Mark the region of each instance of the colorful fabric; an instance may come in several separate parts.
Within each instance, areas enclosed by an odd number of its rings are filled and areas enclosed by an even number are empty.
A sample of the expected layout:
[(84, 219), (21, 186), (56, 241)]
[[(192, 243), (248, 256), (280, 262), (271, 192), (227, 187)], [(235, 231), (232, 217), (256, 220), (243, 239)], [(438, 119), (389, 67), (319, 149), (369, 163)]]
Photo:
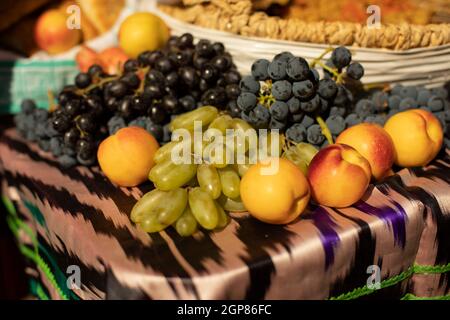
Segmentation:
[[(9, 222), (17, 237), (22, 251), (30, 260), (30, 286), (39, 297), (53, 299), (334, 299), (376, 298), (415, 299), (427, 298), (444, 299), (450, 295), (450, 218), (449, 155), (444, 154), (428, 168), (406, 170), (370, 188), (364, 198), (353, 207), (339, 210), (312, 205), (301, 219), (287, 226), (272, 226), (261, 223), (245, 214), (233, 214), (232, 223), (223, 231), (216, 233), (201, 232), (190, 238), (182, 238), (172, 229), (156, 234), (148, 234), (138, 229), (129, 219), (131, 209), (139, 197), (153, 187), (149, 183), (137, 188), (118, 188), (111, 184), (97, 168), (89, 169), (82, 166), (64, 171), (55, 160), (32, 144), (25, 142), (11, 129), (4, 132), (0, 138), (0, 181), (5, 201), (9, 208)], [(70, 265), (80, 267), (81, 288), (67, 289)], [(378, 266), (380, 270), (379, 283), (370, 278)]]

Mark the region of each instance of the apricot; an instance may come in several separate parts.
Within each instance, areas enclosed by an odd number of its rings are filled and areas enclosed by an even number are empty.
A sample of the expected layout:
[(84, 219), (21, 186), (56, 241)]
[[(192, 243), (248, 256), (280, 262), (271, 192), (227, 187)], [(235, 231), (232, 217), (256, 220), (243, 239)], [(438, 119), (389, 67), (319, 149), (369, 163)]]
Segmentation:
[(35, 40), (39, 48), (46, 51), (50, 54), (55, 54), (67, 51), (79, 43), (81, 39), (81, 31), (77, 29), (69, 29), (67, 26), (68, 15), (64, 11), (56, 9), (52, 9), (43, 13), (38, 19), (35, 26), (34, 33)]
[[(299, 216), (306, 208), (310, 198), (310, 190), (308, 182), (306, 178), (301, 171), (295, 164), (288, 160), (283, 158), (272, 158), (267, 161), (256, 164), (250, 167), (242, 179), (240, 187), (241, 198), (245, 207), (253, 217), (264, 222), (272, 224), (286, 224), (291, 222)], [(272, 172), (271, 168), (275, 168)]]
[(379, 125), (370, 123), (363, 123), (351, 127), (347, 129), (338, 136), (335, 143), (345, 144), (350, 146), (357, 150), (370, 164), (372, 175), (377, 181), (388, 175), (395, 159), (395, 150), (393, 142), (388, 133)]
[(98, 56), (97, 52), (87, 46), (83, 45), (82, 45), (80, 49), (76, 55), (75, 59), (79, 68), (81, 72), (88, 72), (89, 67), (95, 64), (101, 65), (101, 62)]
[(395, 163), (400, 166), (405, 167), (425, 166), (435, 158), (442, 146), (443, 140), (443, 129), (438, 119), (431, 113), (425, 110), (419, 109), (412, 109), (410, 110), (398, 113), (391, 117), (386, 123), (384, 128), (392, 138), (395, 148)]
[(153, 159), (155, 153), (159, 147), (158, 143), (154, 137), (145, 130), (139, 127), (129, 127), (119, 130), (116, 134), (109, 137), (100, 144), (97, 155), (98, 161), (103, 172), (112, 182), (120, 186), (127, 187), (131, 187), (139, 185), (148, 179), (148, 175), (151, 169), (155, 164)]
[(331, 207), (341, 208), (350, 206), (362, 198), (371, 180), (371, 170), (369, 162), (357, 151), (352, 147), (342, 144), (333, 144), (321, 150), (313, 159), (310, 164), (308, 174), (308, 178), (311, 188), (312, 198), (319, 204)]
[(163, 47), (170, 37), (170, 33), (169, 29), (163, 20), (157, 15), (147, 12), (140, 12), (131, 15), (124, 20), (120, 27), (119, 34), (119, 41), (120, 47), (124, 50), (126, 54), (132, 58), (136, 58), (141, 53), (145, 51), (153, 51)]

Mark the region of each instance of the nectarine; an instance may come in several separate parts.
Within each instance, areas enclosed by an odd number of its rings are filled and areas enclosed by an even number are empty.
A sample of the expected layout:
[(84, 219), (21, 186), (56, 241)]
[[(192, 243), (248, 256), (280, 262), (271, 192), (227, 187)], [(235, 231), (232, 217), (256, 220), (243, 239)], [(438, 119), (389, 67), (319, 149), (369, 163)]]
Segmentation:
[(381, 179), (389, 173), (395, 158), (395, 149), (391, 138), (387, 132), (379, 125), (370, 123), (363, 123), (351, 127), (347, 129), (338, 136), (335, 143), (345, 144), (350, 146), (357, 150), (370, 164), (373, 177), (377, 180)]
[(47, 51), (50, 54), (57, 54), (68, 50), (78, 44), (81, 38), (81, 31), (77, 29), (69, 29), (67, 26), (67, 14), (61, 10), (53, 9), (45, 12), (38, 18), (35, 27), (35, 40), (40, 49)]
[(312, 196), (315, 201), (319, 204), (331, 207), (341, 208), (350, 206), (359, 200), (364, 194), (369, 184), (371, 177), (371, 169), (368, 161), (352, 147), (342, 144), (333, 144), (321, 150), (313, 159), (310, 164), (308, 174), (308, 179), (310, 183)]
[(419, 109), (410, 110), (398, 113), (391, 117), (386, 123), (384, 127), (392, 139), (395, 147), (396, 155), (395, 163), (400, 166), (405, 167), (425, 166), (436, 157), (443, 143), (443, 129), (438, 119), (431, 113), (425, 110)]
[(159, 147), (158, 143), (154, 137), (145, 130), (139, 127), (128, 127), (120, 130), (114, 135), (110, 136), (100, 144), (97, 155), (98, 161), (103, 172), (112, 182), (120, 186), (127, 187), (135, 186), (147, 180), (149, 172), (154, 165), (154, 155)]
[[(241, 198), (245, 207), (252, 216), (264, 222), (274, 224), (285, 224), (289, 223), (298, 217), (305, 209), (308, 203), (310, 196), (310, 190), (308, 182), (304, 175), (296, 165), (287, 159), (281, 158), (272, 158), (267, 161), (251, 166), (242, 179), (240, 187)], [(264, 169), (271, 171), (269, 168), (276, 168), (270, 175), (269, 172), (264, 172)]]

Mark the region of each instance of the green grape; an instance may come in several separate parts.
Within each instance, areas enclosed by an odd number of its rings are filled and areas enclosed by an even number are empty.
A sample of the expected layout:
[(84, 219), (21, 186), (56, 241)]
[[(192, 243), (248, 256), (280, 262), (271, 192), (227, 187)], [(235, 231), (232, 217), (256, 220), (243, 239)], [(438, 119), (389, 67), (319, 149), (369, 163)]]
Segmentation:
[(217, 168), (224, 168), (229, 164), (226, 162), (231, 162), (233, 161), (232, 157), (234, 156), (230, 155), (229, 154), (229, 159), (227, 159), (227, 154), (228, 150), (225, 143), (221, 149), (221, 154), (220, 152), (216, 152), (216, 148), (211, 150), (210, 158), (208, 154), (206, 158), (205, 156), (205, 161)]
[(308, 167), (312, 160), (318, 152), (318, 151), (313, 145), (306, 143), (298, 143), (296, 146), (296, 153), (307, 163)]
[(218, 224), (219, 220), (218, 213), (214, 201), (210, 195), (205, 191), (198, 187), (190, 190), (189, 195), (189, 205), (194, 216), (199, 224), (204, 228), (208, 230), (212, 230), (216, 228)]
[(254, 130), (252, 126), (245, 121), (239, 118), (233, 118), (232, 121), (232, 128), (236, 130), (240, 129), (244, 131), (250, 130)]
[(233, 165), (233, 169), (238, 173), (241, 178), (242, 178), (249, 169), (251, 166), (250, 161), (246, 155), (245, 159), (245, 163), (243, 164), (235, 164)]
[(159, 222), (158, 217), (157, 215), (151, 215), (149, 216), (148, 216), (138, 224), (144, 231), (148, 233), (152, 233), (159, 232), (165, 229), (168, 225), (162, 224)]
[(198, 224), (197, 221), (193, 215), (191, 210), (189, 206), (186, 206), (186, 208), (181, 216), (176, 222), (175, 224), (175, 228), (179, 235), (185, 237), (186, 237), (190, 236), (196, 232), (198, 228)]
[(181, 216), (185, 209), (187, 205), (188, 201), (188, 197), (187, 190), (183, 188), (179, 188), (168, 192), (167, 199), (164, 203), (161, 202), (159, 206), (158, 221), (162, 224), (166, 225), (170, 225), (174, 223)]
[(190, 182), (191, 179), (195, 177), (197, 170), (197, 165), (193, 164), (175, 164), (169, 160), (158, 164), (152, 168), (149, 174), (149, 178), (155, 185), (159, 190), (167, 191), (179, 188)]
[(308, 168), (308, 167), (306, 164), (293, 150), (289, 149), (283, 153), (283, 158), (290, 160), (292, 162), (306, 175)]
[(219, 217), (217, 227), (215, 228), (219, 229), (222, 229), (226, 227), (229, 224), (230, 218), (219, 203), (215, 202), (215, 204), (218, 214)]
[(245, 207), (240, 198), (235, 199), (231, 199), (225, 196), (226, 195), (221, 195), (217, 201), (219, 202), (219, 203), (226, 211), (231, 212), (243, 212), (247, 211)]
[(309, 165), (312, 159), (318, 151), (315, 147), (309, 144), (305, 143), (300, 143), (295, 146), (292, 146), (284, 152), (283, 157), (295, 163), (306, 176), (308, 172)]
[(221, 186), (220, 178), (216, 168), (213, 166), (205, 164), (202, 164), (198, 166), (197, 172), (197, 176), (198, 182), (201, 188), (205, 191), (209, 193), (213, 199), (217, 199), (221, 194), (222, 191)]
[(157, 149), (159, 150), (155, 153), (154, 158), (155, 163), (158, 164), (165, 161), (170, 159), (171, 157), (171, 153), (174, 147), (178, 145), (181, 142), (176, 141), (172, 141)]
[(239, 197), (240, 195), (240, 179), (239, 175), (235, 172), (231, 166), (227, 166), (227, 167), (218, 170), (222, 188), (222, 192), (228, 197), (233, 199)]
[(226, 130), (232, 128), (233, 124), (232, 120), (234, 120), (228, 115), (223, 115), (218, 117), (209, 125), (208, 129), (215, 129), (219, 130), (224, 136), (226, 134)]
[(171, 122), (169, 127), (172, 132), (178, 129), (185, 129), (190, 131), (194, 131), (194, 121), (202, 121), (202, 127), (208, 126), (218, 115), (218, 109), (214, 107), (210, 106), (205, 106), (183, 114), (177, 117)]
[(134, 206), (131, 212), (130, 217), (133, 222), (137, 223), (143, 220), (148, 216), (155, 212), (155, 208), (157, 208), (159, 203), (169, 200), (167, 197), (167, 193), (158, 189), (154, 189), (143, 196)]

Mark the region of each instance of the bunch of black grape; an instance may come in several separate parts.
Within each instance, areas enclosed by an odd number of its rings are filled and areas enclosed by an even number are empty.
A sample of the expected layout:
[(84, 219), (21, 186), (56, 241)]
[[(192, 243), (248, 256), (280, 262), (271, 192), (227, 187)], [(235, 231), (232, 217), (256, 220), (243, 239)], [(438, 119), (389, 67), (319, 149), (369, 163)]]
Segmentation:
[[(332, 51), (331, 58), (324, 65), (319, 59), (310, 66), (307, 61), (288, 52), (284, 52), (277, 55), (270, 61), (263, 59), (258, 60), (253, 63), (250, 76), (243, 77), (240, 83), (241, 93), (237, 100), (237, 104), (241, 118), (258, 128), (278, 129), (286, 135), (287, 139), (297, 143), (305, 141), (319, 147), (327, 143), (321, 126), (315, 121), (319, 117), (324, 119), (332, 135), (336, 136), (345, 129), (345, 116), (352, 110), (353, 94), (344, 84), (349, 81), (359, 81), (364, 73), (363, 67), (357, 62), (351, 62), (352, 56), (349, 50), (344, 47), (338, 47)], [(321, 65), (324, 72), (321, 80), (315, 64)]]
[[(129, 126), (139, 126), (144, 128), (162, 144), (171, 140), (168, 125), (172, 118), (180, 114), (194, 109), (202, 105), (212, 105), (222, 110), (236, 108), (236, 98), (240, 94), (239, 83), (241, 76), (237, 71), (230, 55), (221, 43), (212, 43), (207, 40), (200, 40), (195, 45), (193, 36), (187, 33), (179, 37), (172, 37), (163, 50), (142, 52), (137, 58), (126, 61), (120, 74), (116, 75), (107, 75), (100, 65), (92, 65), (86, 73), (79, 73), (75, 79), (75, 85), (66, 86), (57, 97), (57, 106), (50, 112), (43, 110), (37, 110), (30, 100), (25, 101), (22, 113), (17, 116), (17, 124), (24, 136), (32, 141), (38, 141), (42, 148), (53, 153), (65, 167), (69, 167), (77, 164), (92, 165), (96, 163), (96, 153), (99, 145), (104, 138), (115, 133), (121, 128)], [(37, 112), (39, 117), (52, 130), (48, 133), (35, 133), (34, 124), (31, 120)]]
[[(225, 51), (224, 45), (218, 42), (212, 43), (208, 40), (201, 39), (195, 44), (192, 34), (187, 33), (178, 37), (172, 36), (163, 50), (142, 52), (136, 60), (131, 59), (125, 63), (124, 68), (127, 77), (134, 81), (127, 81), (123, 85), (123, 78), (107, 85), (113, 90), (112, 95), (106, 103), (110, 106), (115, 106), (118, 112), (108, 123), (110, 134), (127, 125), (138, 125), (144, 127), (154, 127), (149, 131), (161, 142), (167, 142), (171, 139), (167, 125), (173, 117), (179, 114), (193, 110), (202, 105), (211, 105), (223, 110), (236, 108), (236, 99), (240, 93), (239, 84), (241, 77), (234, 64), (231, 55)], [(143, 83), (139, 84), (133, 74), (145, 69)], [(126, 91), (126, 86), (132, 86), (136, 91), (131, 94)]]
[(429, 89), (419, 86), (409, 86), (395, 85), (389, 90), (378, 90), (370, 92), (367, 96), (357, 102), (353, 112), (349, 114), (345, 120), (349, 126), (364, 122), (368, 122), (377, 123), (383, 126), (389, 117), (399, 112), (417, 108), (424, 109), (433, 113), (439, 120), (445, 132), (445, 145), (450, 148), (450, 106), (448, 92), (444, 87), (440, 87)]

